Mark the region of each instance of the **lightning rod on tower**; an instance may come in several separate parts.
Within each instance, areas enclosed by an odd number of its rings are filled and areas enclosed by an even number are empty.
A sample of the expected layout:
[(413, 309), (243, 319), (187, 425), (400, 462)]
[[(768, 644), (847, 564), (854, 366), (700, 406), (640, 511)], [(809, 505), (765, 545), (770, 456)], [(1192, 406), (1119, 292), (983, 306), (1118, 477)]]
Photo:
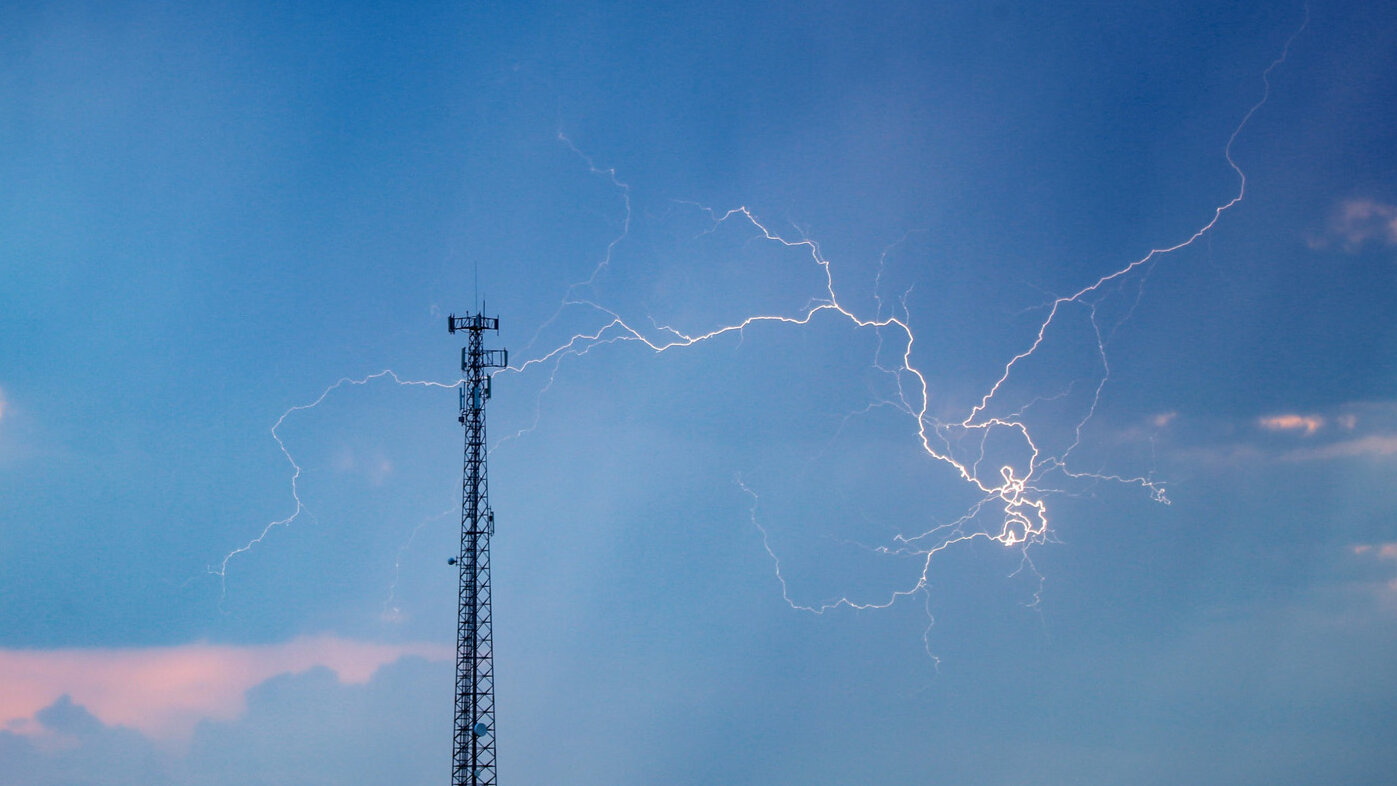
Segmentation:
[(462, 351), (462, 374), (459, 420), (465, 431), (460, 553), (447, 562), (459, 567), (459, 590), (452, 786), (493, 786), (497, 785), (495, 712), (489, 540), (494, 531), (494, 516), (488, 501), (484, 411), (491, 392), (490, 370), (508, 365), (506, 349), (483, 349), (483, 333), (489, 330), (498, 333), (499, 319), (477, 313), (469, 317), (448, 317), (449, 332), (466, 331), (468, 340)]

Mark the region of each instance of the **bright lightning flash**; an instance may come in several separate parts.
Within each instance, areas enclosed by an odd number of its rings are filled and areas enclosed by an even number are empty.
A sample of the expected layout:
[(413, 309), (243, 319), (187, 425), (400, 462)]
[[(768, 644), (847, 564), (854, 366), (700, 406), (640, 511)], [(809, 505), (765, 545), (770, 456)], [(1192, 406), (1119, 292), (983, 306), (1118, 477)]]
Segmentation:
[[(897, 393), (892, 400), (874, 402), (867, 409), (890, 405), (910, 419), (911, 435), (927, 458), (944, 466), (972, 488), (978, 499), (958, 518), (914, 534), (900, 534), (876, 552), (921, 558), (921, 570), (911, 583), (870, 602), (846, 598), (810, 605), (791, 598), (778, 556), (757, 516), (758, 494), (739, 476), (736, 483), (751, 499), (751, 522), (761, 531), (764, 549), (773, 562), (785, 601), (793, 608), (820, 614), (838, 607), (884, 609), (910, 596), (927, 591), (933, 557), (952, 546), (974, 540), (991, 541), (1023, 552), (1022, 567), (1036, 574), (1028, 550), (1051, 537), (1048, 497), (1061, 491), (1050, 484), (1049, 476), (1138, 486), (1159, 502), (1168, 504), (1165, 487), (1152, 479), (1077, 470), (1071, 460), (1086, 424), (1093, 417), (1110, 373), (1107, 352), (1108, 336), (1098, 318), (1098, 307), (1109, 289), (1134, 277), (1140, 287), (1156, 261), (1199, 242), (1246, 195), (1246, 175), (1232, 157), (1233, 142), (1270, 97), (1270, 73), (1285, 61), (1292, 43), (1308, 24), (1308, 7), (1305, 21), (1286, 42), (1281, 53), (1262, 73), (1263, 91), (1229, 136), (1223, 153), (1238, 182), (1235, 195), (1215, 207), (1210, 218), (1184, 239), (1151, 251), (1044, 305), (1045, 313), (1023, 349), (1009, 358), (993, 383), (959, 419), (932, 416), (929, 378), (914, 357), (918, 339), (904, 301), (900, 314), (884, 314), (884, 304), (875, 290), (876, 313), (862, 315), (838, 295), (834, 267), (813, 239), (779, 235), (745, 206), (722, 211), (699, 206), (712, 220), (712, 230), (733, 223), (750, 227), (755, 239), (799, 252), (819, 270), (823, 285), (802, 308), (786, 313), (760, 313), (705, 331), (691, 333), (650, 320), (650, 330), (584, 294), (612, 264), (614, 251), (626, 240), (631, 224), (631, 189), (610, 169), (600, 169), (561, 132), (557, 138), (586, 162), (591, 174), (606, 177), (624, 198), (625, 222), (588, 278), (569, 286), (556, 313), (541, 325), (529, 345), (568, 308), (580, 308), (601, 317), (595, 328), (573, 335), (556, 348), (498, 372), (521, 374), (537, 368), (548, 372), (537, 401), (552, 387), (564, 358), (582, 356), (607, 345), (638, 344), (655, 353), (682, 351), (730, 334), (744, 335), (750, 328), (806, 326), (818, 318), (841, 320), (856, 330), (875, 331), (879, 343), (872, 367), (891, 378)], [(1000, 399), (1018, 370), (1042, 349), (1051, 331), (1071, 311), (1085, 316), (1095, 336), (1095, 356), (1100, 368), (1089, 407), (1075, 423), (1074, 437), (1064, 448), (1048, 449), (1037, 441), (1023, 413), (1044, 396), (1009, 412)], [(314, 401), (285, 410), (270, 430), (292, 470), (291, 494), (295, 507), (288, 516), (267, 523), (258, 535), (226, 555), (211, 571), (225, 587), (229, 562), (263, 542), (273, 530), (293, 524), (307, 510), (297, 487), (302, 471), (277, 431), (291, 414), (316, 407), (337, 389), (386, 379), (399, 385), (454, 389), (461, 384), (403, 379), (389, 369), (360, 378), (343, 378), (326, 388)], [(1013, 445), (1018, 462), (988, 462), (986, 447), (992, 441)], [(533, 424), (507, 436), (493, 447), (531, 431), (538, 425), (538, 407)], [(882, 363), (883, 347), (896, 346), (894, 365)], [(975, 527), (983, 519), (994, 523)]]
[[(896, 365), (887, 368), (875, 357), (874, 368), (893, 377), (898, 395), (894, 401), (877, 402), (869, 407), (890, 404), (910, 417), (917, 443), (928, 458), (945, 465), (980, 495), (961, 517), (916, 534), (895, 536), (893, 545), (877, 548), (877, 552), (921, 557), (921, 570), (914, 582), (877, 601), (865, 602), (843, 598), (820, 604), (803, 604), (791, 598), (780, 561), (756, 515), (757, 495), (739, 476), (737, 483), (752, 499), (752, 523), (761, 531), (764, 548), (774, 563), (785, 601), (794, 608), (819, 614), (841, 606), (857, 609), (884, 608), (926, 589), (934, 555), (960, 543), (981, 539), (1023, 551), (1022, 568), (1037, 574), (1027, 552), (1030, 546), (1043, 543), (1051, 535), (1047, 497), (1056, 490), (1044, 481), (1050, 475), (1139, 486), (1156, 501), (1168, 504), (1165, 485), (1151, 479), (1077, 470), (1070, 465), (1071, 453), (1080, 445), (1083, 428), (1094, 415), (1110, 375), (1106, 335), (1097, 312), (1109, 289), (1135, 277), (1140, 287), (1156, 261), (1195, 244), (1215, 227), (1224, 214), (1244, 199), (1247, 179), (1231, 151), (1239, 134), (1269, 98), (1271, 72), (1285, 61), (1292, 43), (1308, 24), (1308, 8), (1305, 21), (1286, 42), (1280, 55), (1262, 72), (1263, 92), (1234, 128), (1224, 147), (1225, 160), (1238, 179), (1235, 195), (1215, 207), (1210, 218), (1184, 239), (1151, 251), (1105, 274), (1074, 292), (1051, 299), (1027, 346), (1009, 359), (995, 381), (959, 420), (931, 416), (928, 377), (913, 358), (917, 339), (904, 303), (902, 316), (883, 314), (883, 304), (876, 292), (877, 312), (870, 317), (845, 304), (837, 291), (833, 266), (812, 239), (779, 235), (745, 206), (721, 212), (700, 206), (712, 219), (712, 231), (733, 221), (748, 225), (761, 240), (800, 251), (821, 271), (824, 286), (800, 311), (758, 314), (702, 332), (690, 333), (651, 320), (651, 331), (595, 300), (581, 296), (612, 263), (612, 253), (625, 238), (625, 231), (613, 241), (589, 278), (570, 286), (554, 319), (568, 306), (585, 308), (603, 316), (597, 328), (576, 334), (553, 350), (505, 371), (522, 372), (541, 365), (550, 371), (540, 396), (552, 386), (563, 357), (584, 355), (606, 344), (637, 343), (656, 353), (685, 350), (720, 337), (764, 326), (806, 326), (820, 316), (846, 321), (852, 328), (877, 332), (880, 352), (887, 341), (901, 348)], [(1095, 350), (1100, 369), (1089, 407), (1075, 424), (1074, 437), (1064, 449), (1049, 451), (1037, 442), (1023, 413), (1040, 398), (1012, 412), (998, 413), (995, 405), (1017, 370), (1042, 349), (1050, 331), (1071, 309), (1084, 314), (1095, 335)], [(1016, 442), (1024, 461), (984, 467), (985, 445), (992, 440)], [(612, 170), (599, 168), (561, 133), (558, 138), (584, 160), (592, 174), (607, 176), (624, 197), (627, 231), (630, 225), (630, 190)], [(970, 526), (983, 516), (997, 523), (981, 529)], [(968, 455), (960, 446), (979, 444), (979, 452)], [(532, 425), (506, 439), (528, 432)]]

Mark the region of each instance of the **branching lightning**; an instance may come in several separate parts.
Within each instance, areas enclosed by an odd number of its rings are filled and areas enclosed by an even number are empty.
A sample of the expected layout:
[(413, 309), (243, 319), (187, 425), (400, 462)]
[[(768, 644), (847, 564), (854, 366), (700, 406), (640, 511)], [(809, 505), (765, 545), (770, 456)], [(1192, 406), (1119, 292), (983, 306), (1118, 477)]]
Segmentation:
[(288, 449), (279, 432), (280, 428), (292, 414), (316, 408), (333, 392), (345, 386), (363, 386), (375, 380), (387, 379), (400, 386), (441, 388), (448, 389), (458, 388), (461, 382), (447, 383), (431, 381), (402, 379), (395, 371), (386, 369), (360, 378), (344, 377), (327, 387), (311, 402), (290, 407), (279, 416), (269, 431), (284, 458), (291, 467), (290, 491), (294, 506), (292, 512), (285, 517), (266, 523), (258, 535), (225, 555), (217, 567), (209, 566), (208, 573), (218, 576), (220, 584), (220, 598), (226, 596), (226, 584), (228, 567), (231, 560), (261, 544), (274, 530), (290, 526), (304, 514), (311, 515), (300, 495), (299, 483), (303, 470)]
[[(652, 320), (648, 331), (609, 307), (580, 295), (611, 263), (613, 250), (626, 239), (625, 231), (608, 245), (606, 255), (588, 279), (569, 286), (558, 313), (570, 306), (588, 308), (603, 317), (597, 328), (576, 334), (555, 349), (506, 370), (520, 374), (540, 365), (549, 369), (544, 391), (553, 385), (562, 358), (585, 355), (607, 344), (638, 343), (656, 354), (692, 348), (722, 336), (761, 326), (804, 326), (821, 316), (844, 320), (855, 329), (876, 331), (879, 342), (872, 366), (894, 378), (897, 400), (871, 402), (863, 411), (891, 405), (910, 417), (916, 441), (926, 456), (947, 466), (981, 495), (961, 517), (915, 534), (899, 534), (880, 552), (921, 558), (921, 569), (914, 582), (874, 601), (856, 601), (846, 597), (816, 605), (794, 600), (768, 532), (756, 517), (758, 494), (739, 476), (736, 484), (752, 499), (751, 522), (761, 532), (763, 547), (773, 563), (783, 598), (793, 608), (820, 614), (835, 608), (881, 609), (927, 589), (932, 559), (940, 552), (967, 541), (982, 539), (1022, 550), (1020, 569), (1038, 575), (1027, 549), (1051, 537), (1047, 497), (1055, 491), (1044, 479), (1053, 472), (1067, 478), (1138, 486), (1160, 503), (1168, 504), (1165, 485), (1149, 477), (1077, 470), (1070, 464), (1071, 454), (1081, 445), (1083, 428), (1094, 416), (1111, 373), (1107, 349), (1111, 333), (1129, 317), (1134, 308), (1106, 332), (1096, 310), (1107, 287), (1137, 278), (1136, 304), (1143, 293), (1143, 283), (1156, 261), (1194, 245), (1246, 196), (1247, 177), (1231, 154), (1238, 136), (1270, 97), (1270, 73), (1286, 61), (1291, 45), (1308, 24), (1308, 7), (1305, 20), (1262, 74), (1263, 94), (1247, 111), (1227, 139), (1223, 156), (1238, 180), (1235, 195), (1215, 207), (1209, 219), (1181, 241), (1153, 249), (1071, 293), (1052, 298), (1026, 347), (1007, 360), (996, 380), (959, 420), (944, 420), (930, 415), (931, 396), (927, 376), (914, 359), (917, 337), (903, 295), (901, 315), (887, 315), (878, 288), (887, 252), (880, 258), (874, 296), (877, 308), (872, 316), (862, 316), (842, 301), (837, 291), (833, 265), (813, 239), (779, 235), (744, 205), (721, 212), (699, 205), (712, 219), (712, 231), (729, 222), (745, 222), (765, 241), (802, 251), (823, 274), (823, 289), (796, 313), (758, 313), (704, 332), (690, 333)], [(1068, 391), (1038, 398), (1009, 413), (993, 414), (995, 402), (1018, 368), (1041, 349), (1054, 325), (1071, 308), (1083, 309), (1093, 332), (1099, 370), (1085, 414), (1075, 423), (1072, 440), (1058, 453), (1040, 448), (1023, 416), (1031, 406), (1066, 395)], [(1026, 461), (985, 466), (985, 448), (991, 437), (1014, 439), (1028, 455)], [(630, 188), (617, 180), (614, 170), (600, 169), (561, 133), (558, 137), (585, 161), (592, 174), (606, 175), (624, 196), (627, 230), (630, 225)], [(899, 349), (896, 365), (884, 366), (880, 357), (889, 337)], [(995, 525), (971, 529), (971, 523), (992, 512)], [(967, 456), (956, 446), (977, 443), (980, 451)]]
[[(1087, 424), (1094, 416), (1112, 372), (1107, 351), (1113, 331), (1129, 317), (1133, 307), (1113, 325), (1104, 326), (1097, 310), (1109, 287), (1135, 281), (1137, 303), (1155, 263), (1200, 241), (1246, 196), (1247, 178), (1231, 152), (1238, 137), (1270, 97), (1270, 74), (1286, 60), (1292, 44), (1308, 25), (1308, 7), (1303, 24), (1287, 40), (1279, 56), (1261, 73), (1263, 92), (1230, 133), (1222, 152), (1237, 181), (1235, 194), (1214, 208), (1208, 220), (1181, 240), (1157, 248), (1102, 275), (1069, 294), (1056, 296), (1043, 304), (1045, 315), (983, 393), (958, 419), (933, 416), (929, 377), (917, 359), (918, 341), (904, 291), (899, 308), (887, 306), (879, 292), (887, 250), (880, 259), (874, 286), (875, 313), (862, 315), (839, 296), (834, 266), (815, 241), (799, 233), (789, 236), (776, 232), (745, 205), (725, 210), (697, 206), (711, 221), (710, 232), (731, 223), (750, 229), (755, 239), (797, 252), (819, 271), (822, 285), (803, 307), (786, 313), (757, 313), (705, 331), (691, 332), (647, 318), (648, 327), (587, 292), (612, 265), (615, 251), (628, 239), (632, 221), (631, 189), (612, 169), (599, 167), (561, 132), (557, 139), (581, 158), (592, 175), (606, 178), (621, 196), (625, 214), (620, 229), (586, 279), (568, 286), (556, 312), (539, 326), (524, 352), (568, 309), (581, 309), (599, 319), (592, 328), (576, 333), (552, 349), (501, 370), (500, 374), (544, 373), (546, 377), (538, 390), (533, 422), (498, 440), (491, 450), (538, 427), (544, 395), (553, 387), (564, 358), (579, 358), (606, 347), (636, 344), (656, 354), (694, 348), (733, 333), (741, 339), (751, 328), (801, 328), (820, 318), (840, 321), (857, 331), (873, 331), (878, 343), (870, 366), (890, 379), (894, 395), (874, 401), (845, 420), (881, 408), (893, 408), (908, 418), (909, 436), (929, 460), (948, 469), (978, 497), (960, 516), (918, 532), (898, 534), (875, 552), (919, 560), (920, 568), (912, 581), (870, 601), (845, 598), (810, 604), (793, 597), (770, 534), (758, 517), (759, 494), (739, 475), (735, 483), (750, 499), (750, 519), (772, 564), (785, 602), (794, 609), (820, 614), (837, 608), (884, 609), (916, 594), (928, 595), (932, 563), (937, 554), (967, 541), (982, 540), (1021, 550), (1020, 569), (1039, 577), (1039, 598), (1042, 581), (1028, 551), (1051, 537), (1048, 499), (1057, 492), (1050, 477), (1136, 486), (1160, 503), (1168, 504), (1165, 485), (1149, 477), (1079, 469), (1072, 463)], [(1050, 332), (1070, 311), (1082, 315), (1091, 328), (1099, 374), (1088, 384), (1090, 403), (1075, 423), (1065, 447), (1049, 449), (1036, 440), (1025, 415), (1032, 407), (1069, 395), (1075, 388), (1045, 394), (1011, 410), (1002, 401), (1004, 390), (1023, 365), (1046, 345)], [(287, 409), (270, 430), (292, 472), (290, 487), (294, 508), (288, 516), (267, 523), (256, 537), (228, 553), (210, 573), (218, 576), (225, 592), (229, 562), (263, 542), (273, 530), (291, 525), (307, 510), (297, 487), (302, 471), (277, 431), (291, 414), (316, 407), (336, 390), (385, 378), (397, 385), (454, 388), (461, 384), (403, 379), (389, 369), (356, 379), (344, 378), (326, 388), (314, 401)], [(994, 461), (987, 446), (994, 440), (1014, 444), (1020, 461)]]

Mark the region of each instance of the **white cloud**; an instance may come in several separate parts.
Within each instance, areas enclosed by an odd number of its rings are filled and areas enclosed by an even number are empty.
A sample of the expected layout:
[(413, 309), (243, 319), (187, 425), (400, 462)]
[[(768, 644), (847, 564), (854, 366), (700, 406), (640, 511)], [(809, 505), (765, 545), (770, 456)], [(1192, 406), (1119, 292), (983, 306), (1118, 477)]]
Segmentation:
[(1334, 211), (1323, 236), (1310, 238), (1308, 242), (1313, 249), (1327, 248), (1336, 242), (1344, 251), (1352, 253), (1371, 243), (1389, 246), (1397, 245), (1397, 205), (1391, 205), (1364, 198), (1344, 200)]
[(391, 459), (381, 452), (376, 451), (371, 455), (365, 456), (350, 448), (346, 447), (339, 450), (335, 456), (333, 465), (337, 472), (362, 475), (372, 487), (382, 486), (394, 473), (395, 467)]
[(1169, 411), (1154, 415), (1151, 419), (1151, 423), (1155, 428), (1162, 429), (1168, 426), (1171, 422), (1177, 418), (1178, 414), (1176, 411)]

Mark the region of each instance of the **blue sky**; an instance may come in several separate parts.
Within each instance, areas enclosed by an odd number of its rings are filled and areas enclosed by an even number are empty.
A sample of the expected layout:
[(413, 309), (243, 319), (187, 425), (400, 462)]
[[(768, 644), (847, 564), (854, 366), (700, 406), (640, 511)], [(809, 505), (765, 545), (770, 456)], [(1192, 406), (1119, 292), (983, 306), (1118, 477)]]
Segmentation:
[[(500, 772), (507, 783), (1379, 783), (1392, 779), (1397, 640), (1397, 337), (1389, 306), (1397, 300), (1397, 14), (1373, 4), (1001, 4), (296, 4), (38, 4), (0, 9), (0, 728), (0, 784), (438, 783), (448, 772), (460, 460), (455, 390), (460, 341), (444, 321), (484, 300), (516, 367), (499, 375), (490, 409)], [(757, 316), (785, 317), (658, 351)]]

